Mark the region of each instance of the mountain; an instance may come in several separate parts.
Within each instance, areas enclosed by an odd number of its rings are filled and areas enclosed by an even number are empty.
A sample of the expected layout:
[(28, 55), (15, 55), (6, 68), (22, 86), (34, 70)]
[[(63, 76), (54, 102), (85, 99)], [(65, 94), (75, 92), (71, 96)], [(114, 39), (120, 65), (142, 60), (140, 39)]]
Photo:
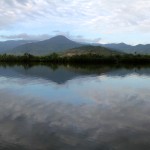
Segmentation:
[[(73, 55), (73, 53), (88, 53), (88, 52), (104, 54), (111, 53), (116, 53), (116, 51), (123, 53), (128, 53), (135, 54), (133, 53), (142, 54), (150, 54), (150, 44), (144, 45), (140, 44), (135, 46), (128, 45), (124, 43), (114, 44), (116, 43), (108, 44), (93, 44), (90, 46), (88, 46), (88, 44), (79, 43), (71, 40), (61, 35), (59, 35), (43, 41), (27, 41), (29, 40), (10, 41), (0, 42), (0, 53), (5, 53), (18, 55), (22, 55), (25, 53), (29, 53), (35, 55), (47, 55), (54, 52), (63, 52), (67, 50), (69, 50), (67, 53), (71, 55)], [(104, 48), (105, 46), (105, 50)]]
[(68, 49), (72, 49), (73, 48), (82, 46), (82, 44), (75, 42), (65, 37), (66, 36), (58, 35), (60, 36), (56, 36), (47, 40), (41, 41), (38, 42), (25, 44), (14, 48), (10, 51), (8, 52), (12, 54), (17, 54), (21, 55), (19, 54), (29, 53), (35, 55), (45, 55), (49, 54), (53, 52), (61, 52)]
[(86, 46), (77, 47), (79, 48), (74, 48), (64, 52), (63, 55), (66, 56), (80, 55), (85, 54), (90, 54), (88, 53), (92, 54), (96, 54), (106, 56), (119, 54), (123, 54), (124, 53), (113, 50), (100, 46), (84, 45)]
[(0, 42), (0, 53), (6, 53), (16, 47), (21, 45), (33, 42), (34, 42), (36, 41), (24, 40), (16, 40), (18, 41), (13, 40), (9, 40), (9, 41)]
[(101, 46), (105, 46), (103, 47), (114, 49), (119, 51), (126, 52), (127, 53), (131, 51), (132, 47), (131, 45), (128, 45), (124, 43), (119, 43), (117, 44), (114, 43), (110, 44), (104, 44)]
[(115, 44), (111, 43), (113, 44), (105, 44), (101, 45), (107, 48), (110, 48), (115, 50), (127, 53), (135, 54), (133, 53), (142, 54), (150, 54), (150, 44), (144, 45), (140, 44), (135, 46), (128, 45), (124, 43)]
[(150, 54), (150, 44), (147, 44), (145, 45), (140, 44), (135, 46), (134, 45), (133, 50), (136, 51), (137, 53), (144, 54)]

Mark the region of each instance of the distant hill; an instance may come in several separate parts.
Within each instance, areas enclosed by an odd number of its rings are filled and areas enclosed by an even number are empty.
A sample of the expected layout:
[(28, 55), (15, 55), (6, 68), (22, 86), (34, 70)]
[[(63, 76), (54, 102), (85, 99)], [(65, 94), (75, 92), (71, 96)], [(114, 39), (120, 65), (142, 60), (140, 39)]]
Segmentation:
[(49, 54), (53, 52), (61, 52), (68, 49), (72, 49), (73, 48), (82, 46), (82, 44), (75, 42), (69, 39), (64, 36), (63, 36), (59, 35), (61, 36), (56, 36), (47, 40), (41, 41), (34, 43), (30, 43), (19, 46), (14, 48), (10, 51), (8, 52), (12, 54), (16, 54), (20, 55), (25, 53), (29, 53), (35, 55), (45, 55)]
[(0, 42), (0, 53), (6, 53), (16, 47), (21, 45), (33, 42), (36, 42), (32, 40), (33, 41), (27, 40), (16, 40), (18, 41), (12, 40), (8, 40), (10, 41), (6, 41)]
[(124, 43), (120, 43), (118, 44), (103, 44), (102, 46), (106, 47), (107, 48), (115, 49), (115, 50), (127, 53), (132, 53), (132, 54), (136, 53), (141, 54), (150, 54), (150, 44), (143, 45), (141, 44), (134, 46), (128, 45)]
[(124, 53), (113, 50), (100, 46), (96, 46), (86, 45), (87, 46), (83, 46), (76, 48), (74, 48), (64, 52), (63, 55), (66, 56), (80, 55), (85, 54), (90, 54), (88, 53), (92, 54), (96, 54), (106, 56), (119, 54), (123, 54)]
[(59, 35), (43, 41), (39, 41), (21, 40), (15, 41), (11, 40), (11, 41), (0, 42), (0, 52), (1, 54), (5, 53), (9, 54), (22, 55), (25, 53), (29, 53), (35, 55), (47, 55), (54, 52), (61, 52), (61, 53), (67, 50), (69, 50), (67, 53), (71, 55), (73, 55), (73, 53), (90, 53), (88, 52), (104, 54), (116, 53), (116, 51), (123, 53), (127, 53), (134, 54), (134, 53), (141, 54), (150, 54), (150, 44), (144, 45), (140, 44), (135, 46), (128, 45), (124, 43), (114, 44), (116, 43), (108, 44), (88, 44), (90, 45), (89, 47), (87, 43), (85, 44), (76, 42), (69, 39), (64, 36), (60, 35)]
[(137, 53), (144, 54), (150, 54), (150, 44), (147, 44), (145, 45), (140, 44), (135, 46), (134, 45), (133, 50), (136, 51)]

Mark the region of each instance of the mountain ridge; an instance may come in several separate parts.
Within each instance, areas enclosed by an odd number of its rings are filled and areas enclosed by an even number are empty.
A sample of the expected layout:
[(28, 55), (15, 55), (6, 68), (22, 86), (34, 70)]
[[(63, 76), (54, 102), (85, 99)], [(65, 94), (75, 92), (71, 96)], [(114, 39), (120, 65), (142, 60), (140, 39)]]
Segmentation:
[(65, 50), (73, 48), (82, 46), (82, 44), (75, 42), (69, 39), (64, 36), (60, 35), (53, 37), (49, 39), (42, 41), (41, 41), (34, 43), (25, 44), (17, 47), (11, 50), (10, 53), (16, 54), (20, 54), (29, 53), (35, 55), (47, 55), (54, 52), (61, 52)]
[[(77, 48), (88, 45), (95, 46), (99, 46), (104, 47), (108, 49), (113, 51), (117, 51), (122, 53), (137, 54), (150, 54), (150, 44), (139, 44), (134, 46), (121, 42), (123, 43), (115, 43), (103, 44), (91, 43), (93, 44), (87, 43), (82, 43), (71, 40), (66, 37), (62, 35), (58, 35), (49, 39), (41, 41), (25, 40), (17, 40), (19, 41), (12, 40), (0, 42), (0, 53), (2, 54), (4, 53), (18, 55), (22, 55), (25, 53), (29, 53), (33, 55), (47, 55), (54, 52), (58, 53), (61, 52), (68, 50), (73, 50), (71, 49)], [(88, 48), (89, 48), (88, 46), (87, 50), (88, 52)], [(85, 51), (85, 48), (84, 49)]]
[(6, 41), (0, 41), (0, 53), (6, 53), (12, 49), (16, 47), (27, 43), (32, 43), (36, 41), (33, 40), (10, 40)]
[(103, 44), (101, 45), (107, 48), (110, 48), (118, 51), (131, 54), (136, 54), (134, 53), (141, 54), (150, 54), (150, 44), (139, 44), (134, 46), (123, 43), (117, 43), (119, 44), (113, 43), (109, 43), (111, 44)]

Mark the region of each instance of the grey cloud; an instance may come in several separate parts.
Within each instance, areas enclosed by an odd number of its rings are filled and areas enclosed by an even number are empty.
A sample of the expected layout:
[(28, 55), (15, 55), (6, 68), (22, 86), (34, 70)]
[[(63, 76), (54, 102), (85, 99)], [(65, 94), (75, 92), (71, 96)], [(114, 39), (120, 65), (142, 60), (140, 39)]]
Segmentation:
[(39, 35), (32, 35), (25, 33), (23, 33), (15, 35), (0, 35), (0, 38), (3, 39), (13, 40), (17, 39), (26, 40), (45, 40), (57, 35), (63, 35), (70, 39), (78, 42), (89, 43), (99, 43), (101, 40), (101, 38), (96, 38), (92, 39), (91, 37), (91, 39), (85, 38), (86, 37), (80, 35), (74, 36), (72, 35), (68, 32), (62, 32), (58, 30), (52, 32), (54, 32), (54, 35), (43, 34)]
[(51, 36), (47, 34), (37, 35), (31, 35), (24, 33), (16, 35), (0, 35), (0, 38), (5, 39), (16, 39), (29, 40), (44, 40), (50, 38)]
[[(0, 4), (5, 8), (1, 8), (2, 10), (4, 9), (9, 11), (15, 14), (16, 18), (18, 19), (24, 16), (25, 17), (26, 15), (26, 19), (30, 19), (27, 14), (34, 15), (39, 14), (43, 16), (50, 17), (54, 16), (59, 20), (62, 16), (64, 20), (65, 23), (65, 19), (71, 20), (70, 21), (70, 23), (74, 23), (73, 19), (75, 19), (77, 24), (78, 23), (88, 25), (89, 22), (93, 28), (95, 23), (97, 26), (101, 26), (101, 25), (109, 27), (109, 25), (116, 29), (117, 29), (118, 26), (122, 27), (130, 26), (139, 25), (139, 21), (148, 20), (150, 3), (148, 1), (138, 0), (128, 1), (128, 0), (123, 2), (120, 0), (105, 0), (101, 0), (98, 2), (95, 0), (91, 2), (91, 1), (87, 0), (65, 1), (55, 0), (57, 1), (51, 0), (40, 1), (30, 0), (1, 0)], [(0, 13), (5, 16), (4, 12)], [(10, 6), (10, 7), (6, 5), (7, 4), (11, 5)], [(22, 3), (23, 6), (18, 5)], [(24, 5), (25, 4), (29, 4), (28, 5)], [(130, 6), (129, 4), (130, 1)], [(90, 9), (93, 8), (95, 9)]]
[(20, 4), (23, 5), (30, 2), (32, 0), (1, 0), (3, 3), (4, 5), (5, 3), (11, 6), (16, 6), (17, 2), (18, 3)]
[(25, 4), (28, 3), (29, 0), (16, 0), (17, 2), (21, 4)]
[(101, 40), (101, 38), (95, 38), (94, 39), (90, 38), (92, 39), (88, 38), (90, 39), (83, 37), (85, 36), (75, 36), (72, 38), (79, 42), (92, 43), (99, 43)]
[(52, 31), (57, 35), (63, 35), (70, 39), (78, 42), (89, 43), (98, 43), (102, 40), (99, 36), (99, 38), (87, 38), (81, 35), (73, 36), (75, 35), (73, 35), (69, 32), (63, 32), (58, 30), (54, 30), (56, 31)]
[(11, 6), (15, 6), (14, 5), (15, 0), (2, 0), (3, 4), (5, 4), (5, 3)]
[[(71, 0), (73, 1), (65, 0), (66, 1), (58, 0), (0, 0), (0, 30), (13, 30), (13, 27), (19, 26), (21, 31), (22, 30), (26, 29), (26, 32), (30, 27), (30, 30), (35, 28), (38, 29), (42, 32), (45, 25), (49, 31), (48, 26), (53, 28), (53, 30), (59, 30), (61, 27), (63, 32), (70, 30), (78, 34), (83, 33), (83, 36), (87, 31), (89, 35), (108, 34), (115, 34), (120, 33), (123, 35), (127, 33), (131, 34), (134, 33), (139, 33), (143, 35), (146, 33), (149, 33), (150, 29), (149, 23), (150, 21), (150, 1), (144, 0), (128, 0), (124, 1), (120, 0), (98, 0), (100, 1), (95, 0), (89, 1), (91, 0)], [(90, 42), (100, 41), (100, 39), (85, 39), (84, 37), (80, 37), (82, 41), (92, 41)], [(69, 29), (67, 28), (69, 25)]]

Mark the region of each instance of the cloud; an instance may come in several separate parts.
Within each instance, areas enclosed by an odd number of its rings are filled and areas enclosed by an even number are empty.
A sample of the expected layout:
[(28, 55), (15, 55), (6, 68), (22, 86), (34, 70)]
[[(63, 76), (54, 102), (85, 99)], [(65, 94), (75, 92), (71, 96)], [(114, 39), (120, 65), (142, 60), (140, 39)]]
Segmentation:
[(69, 32), (63, 32), (58, 30), (54, 30), (56, 31), (53, 31), (55, 35), (63, 35), (70, 39), (78, 42), (89, 43), (99, 43), (101, 40), (100, 36), (99, 38), (87, 38), (81, 35), (73, 35)]
[(74, 36), (73, 36), (68, 32), (54, 31), (55, 35), (42, 34), (38, 35), (30, 35), (26, 33), (23, 33), (15, 35), (0, 35), (1, 40), (2, 39), (15, 40), (15, 39), (22, 40), (40, 40), (40, 41), (48, 39), (54, 36), (60, 35), (64, 35), (65, 36), (71, 40), (79, 42), (88, 43), (99, 43), (101, 40), (101, 38), (93, 38), (95, 39), (85, 38), (85, 37), (80, 35)]
[(132, 35), (134, 33), (139, 33), (143, 35), (150, 32), (150, 25), (149, 27), (150, 19), (150, 0), (128, 0), (124, 1), (120, 0), (98, 0), (100, 1), (94, 0), (71, 0), (73, 1), (67, 0), (0, 0), (0, 31), (10, 30), (14, 30), (16, 28), (22, 32), (25, 30), (28, 34), (29, 29), (33, 31), (38, 32), (45, 33), (51, 30), (60, 30), (64, 32), (70, 31), (73, 36), (77, 36), (77, 34), (81, 33), (80, 35), (88, 37), (97, 38), (103, 34), (106, 35), (112, 34), (116, 35), (118, 33), (123, 35), (126, 34)]
[[(71, 1), (65, 0), (64, 1), (58, 0), (37, 0), (39, 1), (33, 0), (1, 0), (0, 3), (1, 9), (0, 7), (1, 13), (1, 20), (5, 22), (7, 21), (9, 26), (10, 21), (14, 20), (14, 22), (23, 18), (24, 18), (31, 21), (32, 18), (37, 19), (42, 19), (41, 17), (47, 18), (51, 18), (55, 17), (56, 19), (56, 20), (51, 20), (52, 22), (59, 21), (58, 19), (63, 20), (67, 20), (69, 24), (71, 24), (75, 22), (80, 22), (80, 24), (85, 25), (91, 25), (91, 28), (95, 28), (97, 31), (96, 27), (100, 27), (103, 25), (107, 25), (104, 27), (108, 28), (108, 27), (117, 29), (118, 27), (122, 28), (138, 26), (141, 27), (141, 23), (149, 23), (150, 19), (149, 18), (150, 11), (149, 13), (150, 3), (150, 2), (146, 0), (134, 0), (130, 1), (128, 0), (124, 1), (120, 0), (101, 0), (97, 2), (97, 0), (90, 1), (88, 0), (75, 0)], [(9, 19), (5, 18), (9, 17)]]
[(0, 38), (3, 39), (15, 39), (28, 40), (42, 40), (49, 39), (51, 36), (47, 34), (37, 35), (31, 35), (24, 33), (16, 35), (0, 35)]
[(89, 43), (100, 43), (101, 42), (101, 38), (87, 38), (83, 36), (79, 35), (77, 36), (71, 36), (71, 38), (78, 42)]

